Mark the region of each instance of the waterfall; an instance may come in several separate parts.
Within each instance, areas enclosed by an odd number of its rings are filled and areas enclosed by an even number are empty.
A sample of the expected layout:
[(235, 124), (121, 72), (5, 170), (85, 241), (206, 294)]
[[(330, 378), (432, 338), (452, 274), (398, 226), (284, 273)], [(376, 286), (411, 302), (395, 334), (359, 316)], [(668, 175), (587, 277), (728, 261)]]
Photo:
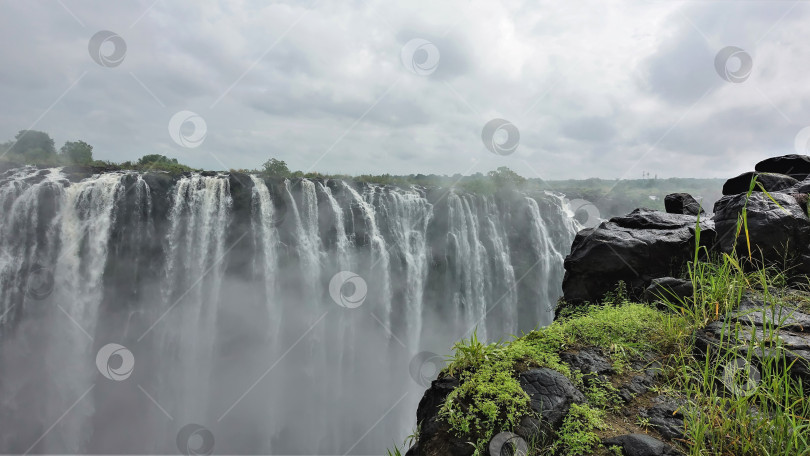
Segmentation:
[(0, 296), (0, 335), (3, 330), (3, 324), (11, 320), (23, 310), (25, 297), (35, 302), (40, 294), (47, 294), (52, 288), (52, 265), (56, 258), (54, 254), (58, 240), (58, 234), (52, 222), (62, 202), (65, 180), (58, 170), (39, 170), (33, 167), (25, 167), (11, 170), (0, 176), (0, 206), (2, 213), (0, 220), (0, 288), (3, 292)]
[[(202, 426), (214, 436), (216, 453), (369, 454), (390, 446), (392, 436), (406, 435), (425, 382), (409, 373), (409, 364), (420, 351), (447, 354), (450, 344), (475, 330), (481, 340), (496, 340), (552, 321), (554, 301), (561, 295), (562, 263), (578, 226), (560, 195), (510, 192), (484, 195), (449, 189), (396, 186), (307, 178), (279, 179), (233, 173), (193, 173), (177, 176), (160, 173), (117, 172), (90, 176), (68, 169), (24, 167), (0, 172), (0, 421), (0, 453), (176, 453), (184, 425)], [(132, 353), (136, 367), (129, 378), (109, 379), (95, 363), (100, 347), (119, 343)], [(356, 303), (342, 299), (362, 291)]]
[(280, 338), (281, 318), (281, 311), (276, 295), (276, 277), (278, 266), (278, 245), (279, 241), (276, 229), (275, 208), (269, 190), (265, 182), (257, 176), (250, 175), (254, 186), (252, 194), (254, 216), (252, 220), (254, 233), (261, 248), (262, 272), (266, 295), (265, 299), (267, 304), (270, 326), (268, 330), (273, 342), (272, 346), (277, 346)]
[[(9, 404), (10, 395), (19, 394), (23, 397), (33, 394), (41, 402), (35, 413), (22, 420), (44, 423), (59, 420), (59, 425), (28, 444), (11, 442), (4, 450), (12, 448), (50, 452), (84, 452), (92, 429), (90, 421), (94, 410), (92, 398), (82, 399), (91, 391), (96, 372), (92, 366), (94, 341), (102, 295), (102, 281), (106, 264), (110, 231), (115, 219), (115, 208), (122, 194), (121, 174), (102, 174), (68, 186), (59, 170), (35, 170), (27, 168), (2, 186), (3, 207), (6, 214), (2, 228), (3, 249), (13, 265), (19, 265), (17, 271), (30, 276), (3, 281), (3, 294), (17, 301), (4, 304), (7, 309), (19, 308), (29, 324), (16, 340), (4, 334), (4, 343), (21, 344), (14, 354), (4, 346), (2, 358), (25, 356), (32, 346), (45, 344), (49, 349), (29, 354), (35, 356), (22, 369), (30, 373), (35, 392), (18, 375), (3, 382), (0, 388), (4, 410)], [(24, 289), (15, 291), (7, 286), (21, 283)], [(3, 267), (3, 276), (7, 278), (10, 270), (7, 262)], [(16, 199), (9, 204), (8, 198), (16, 194)], [(0, 442), (8, 442), (8, 436), (3, 435)], [(62, 416), (68, 408), (71, 414)], [(38, 283), (31, 289), (31, 281)]]

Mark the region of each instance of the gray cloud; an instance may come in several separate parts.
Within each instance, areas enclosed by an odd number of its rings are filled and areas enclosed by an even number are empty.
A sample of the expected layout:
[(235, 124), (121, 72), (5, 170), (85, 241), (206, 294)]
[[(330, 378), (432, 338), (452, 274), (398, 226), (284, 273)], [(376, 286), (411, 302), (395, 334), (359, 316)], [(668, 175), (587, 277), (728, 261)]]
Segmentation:
[[(503, 165), (548, 179), (636, 176), (641, 168), (662, 176), (726, 176), (747, 169), (766, 155), (792, 152), (793, 138), (810, 118), (810, 89), (802, 82), (810, 69), (810, 31), (804, 27), (810, 7), (800, 2), (748, 2), (731, 7), (725, 2), (674, 3), (670, 2), (562, 4), (555, 2), (470, 5), (466, 2), (350, 3), (246, 2), (164, 2), (92, 3), (62, 0), (67, 10), (57, 2), (8, 2), (0, 19), (0, 36), (7, 44), (0, 49), (1, 140), (29, 126), (50, 132), (58, 143), (82, 138), (94, 145), (98, 158), (121, 161), (152, 153), (168, 154), (194, 166), (217, 169), (255, 167), (272, 155), (287, 161), (292, 168), (351, 173), (431, 173), (484, 172)], [(508, 119), (521, 130), (521, 144), (513, 155), (500, 157), (486, 151), (479, 136), (484, 123), (495, 117)], [(168, 120), (179, 110), (196, 111), (208, 124), (208, 135), (200, 148), (184, 150), (172, 141), (167, 130)], [(127, 42), (127, 54), (120, 66), (105, 69), (91, 60), (86, 43), (99, 29), (115, 31)], [(714, 57), (719, 50), (733, 44), (753, 56), (752, 76), (742, 84), (727, 83), (715, 72)], [(429, 40), (441, 53), (435, 73), (423, 77), (409, 71), (400, 62), (401, 47), (414, 37)]]

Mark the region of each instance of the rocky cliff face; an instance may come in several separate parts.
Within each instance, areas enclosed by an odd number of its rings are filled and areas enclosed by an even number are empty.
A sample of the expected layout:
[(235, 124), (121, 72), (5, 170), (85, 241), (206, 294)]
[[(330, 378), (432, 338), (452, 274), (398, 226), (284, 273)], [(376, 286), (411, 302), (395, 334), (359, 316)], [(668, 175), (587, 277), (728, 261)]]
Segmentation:
[[(810, 219), (807, 211), (810, 165), (808, 157), (790, 155), (768, 159), (756, 165), (757, 171), (731, 178), (723, 187), (723, 197), (715, 203), (712, 214), (697, 215), (702, 209), (688, 195), (676, 194), (668, 197), (667, 213), (640, 209), (624, 217), (615, 217), (592, 229), (579, 232), (565, 261), (566, 274), (563, 283), (565, 303), (576, 305), (585, 302), (597, 302), (620, 281), (625, 281), (634, 297), (640, 298), (654, 279), (681, 274), (687, 261), (693, 258), (697, 241), (704, 248), (700, 255), (735, 252), (741, 257), (763, 264), (777, 264), (796, 273), (810, 273)], [(748, 239), (738, 224), (744, 209), (747, 216)], [(748, 198), (747, 193), (755, 176), (757, 182)], [(699, 216), (700, 239), (696, 234)], [(789, 175), (778, 173), (789, 171)]]
[[(626, 298), (660, 304), (664, 301), (689, 303), (696, 291), (692, 281), (682, 279), (688, 261), (694, 260), (697, 246), (700, 262), (722, 253), (732, 254), (748, 269), (772, 267), (791, 283), (806, 284), (810, 266), (810, 225), (807, 203), (810, 186), (810, 156), (785, 156), (766, 160), (756, 165), (756, 171), (730, 179), (724, 187), (724, 195), (709, 214), (688, 194), (673, 194), (666, 198), (667, 213), (641, 209), (578, 232), (565, 263), (563, 314), (581, 315), (587, 304), (607, 300), (607, 309), (616, 304), (616, 286), (622, 281), (626, 286), (619, 302)], [(616, 347), (611, 340), (589, 346), (576, 341), (581, 329), (572, 331), (573, 345), (541, 343), (541, 356), (519, 358), (507, 367), (510, 377), (516, 378), (530, 405), (518, 424), (489, 430), (487, 445), (468, 441), (472, 435), (480, 437), (482, 430), (465, 431), (451, 425), (446, 411), (471, 410), (472, 403), (453, 399), (454, 408), (447, 408), (448, 397), (474, 377), (445, 369), (425, 393), (417, 413), (420, 434), (408, 451), (408, 456), (534, 454), (569, 454), (560, 437), (570, 432), (562, 423), (578, 404), (597, 405), (592, 392), (607, 384), (606, 392), (616, 395), (610, 423), (590, 445), (594, 454), (620, 454), (634, 456), (656, 456), (682, 454), (683, 444), (694, 444), (695, 435), (686, 436), (685, 413), (707, 414), (692, 398), (677, 394), (660, 394), (669, 380), (662, 378), (663, 366), (683, 359), (655, 348), (633, 359), (630, 366), (616, 367)], [(750, 395), (765, 375), (783, 376), (781, 382), (810, 382), (810, 295), (805, 291), (742, 285), (734, 309), (723, 312), (720, 302), (709, 302), (713, 315), (696, 323), (697, 329), (682, 344), (701, 365), (723, 365), (706, 382), (720, 385), (714, 394), (736, 397)], [(621, 345), (620, 335), (636, 322), (630, 318), (610, 323), (599, 321), (600, 331), (617, 333), (616, 345)], [(498, 411), (491, 392), (480, 388), (474, 397)], [(559, 334), (578, 319), (556, 321), (550, 334)], [(744, 368), (749, 377), (740, 383), (729, 379)], [(559, 356), (558, 368), (535, 367)], [(534, 341), (546, 337), (542, 331), (523, 337)], [(787, 452), (807, 450), (800, 441)], [(645, 339), (632, 339), (643, 347)], [(762, 454), (755, 445), (752, 454)]]

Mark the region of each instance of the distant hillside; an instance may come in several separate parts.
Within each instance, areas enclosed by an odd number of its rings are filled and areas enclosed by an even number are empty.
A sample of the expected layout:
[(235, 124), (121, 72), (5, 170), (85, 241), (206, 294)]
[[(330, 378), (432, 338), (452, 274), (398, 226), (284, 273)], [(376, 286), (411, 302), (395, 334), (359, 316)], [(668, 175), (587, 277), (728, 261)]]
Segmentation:
[(622, 180), (607, 180), (595, 178), (580, 180), (545, 181), (546, 188), (565, 194), (570, 199), (582, 199), (593, 203), (599, 209), (601, 218), (609, 218), (614, 216), (623, 215), (639, 207), (664, 210), (664, 198), (668, 193), (686, 192), (698, 199), (707, 211), (711, 211), (714, 204), (722, 195), (721, 191), (724, 179), (706, 179), (684, 178)]

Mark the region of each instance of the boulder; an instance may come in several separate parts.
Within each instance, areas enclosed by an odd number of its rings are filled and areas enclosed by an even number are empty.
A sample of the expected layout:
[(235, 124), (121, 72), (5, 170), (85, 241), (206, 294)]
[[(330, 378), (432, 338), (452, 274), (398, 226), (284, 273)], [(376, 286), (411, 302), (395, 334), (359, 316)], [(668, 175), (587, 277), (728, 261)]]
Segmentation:
[(617, 395), (626, 402), (630, 402), (635, 397), (646, 393), (654, 385), (656, 378), (660, 375), (662, 366), (659, 362), (654, 361), (647, 365), (646, 362), (634, 361), (631, 365), (634, 371), (639, 372), (632, 376), (630, 380), (620, 387)]
[(683, 404), (676, 402), (670, 397), (661, 395), (653, 399), (653, 406), (639, 409), (639, 417), (648, 419), (653, 428), (661, 434), (665, 438), (671, 440), (682, 439), (684, 430), (684, 416), (682, 412)]
[(751, 245), (751, 252), (757, 260), (763, 259), (768, 262), (783, 264), (787, 256), (799, 256), (806, 248), (810, 239), (810, 220), (793, 196), (778, 192), (770, 193), (771, 198), (762, 193), (752, 193), (748, 199), (745, 194), (725, 196), (715, 203), (713, 219), (717, 233), (717, 247), (723, 252), (730, 253), (734, 248), (736, 239), (736, 250), (739, 256), (748, 256), (747, 241), (743, 229), (736, 238), (738, 220), (743, 208), (746, 207), (748, 234)]
[(464, 456), (471, 456), (475, 450), (474, 446), (458, 438), (451, 432), (448, 424), (438, 419), (438, 410), (446, 399), (447, 395), (459, 385), (459, 381), (452, 377), (446, 377), (432, 381), (430, 388), (426, 390), (417, 408), (417, 422), (420, 427), (419, 441), (407, 451), (406, 456), (437, 456), (441, 455)]
[[(751, 358), (756, 368), (769, 358), (784, 359), (791, 375), (801, 380), (806, 384), (810, 383), (810, 316), (797, 308), (778, 305), (766, 305), (762, 300), (751, 296), (745, 296), (737, 310), (728, 320), (718, 320), (695, 332), (695, 354), (702, 357), (709, 353), (714, 353), (722, 358), (721, 362), (725, 364)], [(758, 341), (767, 341), (765, 348), (757, 347), (751, 354), (749, 342), (753, 336)], [(782, 349), (770, 349), (778, 340)], [(729, 337), (730, 332), (734, 332), (736, 337)]]
[(805, 155), (791, 154), (782, 156), (774, 157), (763, 160), (756, 164), (755, 170), (759, 172), (770, 173), (776, 173), (790, 176), (800, 181), (806, 179), (810, 174), (810, 157)]
[[(680, 273), (686, 261), (694, 256), (695, 231), (698, 221), (696, 216), (668, 213), (646, 209), (637, 209), (626, 216), (613, 218), (592, 229), (582, 230), (576, 235), (571, 252), (564, 262), (566, 271), (563, 283), (564, 301), (573, 305), (601, 300), (606, 292), (613, 291), (619, 281), (625, 281), (633, 298), (639, 298), (653, 279)], [(701, 234), (700, 245), (710, 246), (714, 238), (714, 224), (710, 219), (700, 219)]]
[(525, 417), (517, 431), (519, 435), (528, 441), (537, 440), (544, 432), (558, 429), (573, 403), (581, 403), (585, 401), (585, 397), (572, 383), (567, 377), (557, 371), (547, 368), (537, 368), (519, 374), (520, 385), (530, 398), (530, 408), (541, 418)]
[[(726, 181), (722, 190), (722, 195), (735, 195), (748, 192), (750, 187), (751, 180), (757, 176), (757, 182), (762, 185), (766, 191), (773, 192), (786, 190), (796, 185), (799, 181), (792, 177), (786, 175), (773, 173), (748, 172), (739, 175)], [(762, 190), (757, 184), (752, 191), (759, 192)]]
[(694, 295), (694, 290), (692, 281), (670, 277), (663, 277), (661, 278), (653, 279), (650, 285), (644, 292), (644, 300), (647, 302), (653, 302), (659, 300), (668, 300), (671, 302), (675, 300), (684, 300)]
[(611, 361), (607, 358), (596, 348), (589, 347), (576, 352), (568, 352), (560, 354), (560, 359), (572, 368), (578, 370), (583, 374), (588, 375), (612, 375), (614, 371)]
[(619, 446), (622, 450), (622, 454), (628, 456), (672, 456), (682, 454), (667, 444), (646, 434), (627, 434), (606, 439), (602, 442), (606, 447)]
[(665, 209), (667, 213), (678, 214), (692, 215), (696, 216), (705, 212), (697, 200), (687, 193), (674, 193), (666, 195), (664, 202), (665, 204)]
[[(514, 432), (527, 441), (534, 441), (546, 433), (559, 428), (572, 403), (580, 403), (585, 401), (584, 395), (562, 374), (549, 368), (537, 368), (519, 374), (520, 385), (530, 398), (530, 407), (537, 416), (524, 416)], [(455, 436), (446, 422), (439, 420), (438, 411), (449, 393), (459, 385), (458, 379), (446, 377), (432, 382), (431, 386), (425, 393), (418, 406), (417, 413), (417, 422), (421, 426), (418, 442), (405, 453), (411, 456), (468, 456), (473, 454), (475, 450), (474, 446)]]

